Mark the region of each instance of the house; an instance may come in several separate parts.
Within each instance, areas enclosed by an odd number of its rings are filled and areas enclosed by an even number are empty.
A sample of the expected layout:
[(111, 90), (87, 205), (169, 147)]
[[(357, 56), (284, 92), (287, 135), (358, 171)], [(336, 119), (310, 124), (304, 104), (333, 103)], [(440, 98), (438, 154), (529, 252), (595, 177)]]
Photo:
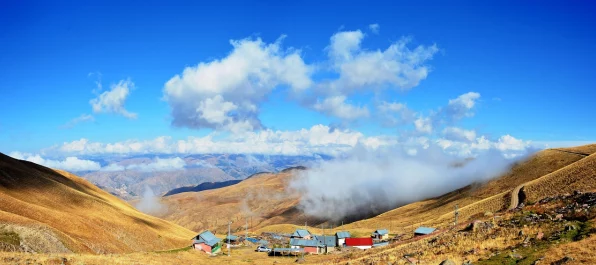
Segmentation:
[(312, 239), (312, 236), (310, 232), (304, 229), (298, 229), (289, 237), (291, 238), (308, 239), (308, 240)]
[(346, 238), (345, 241), (345, 245), (348, 247), (353, 247), (361, 249), (369, 249), (372, 247), (373, 243), (373, 239), (371, 238)]
[(414, 236), (420, 236), (427, 235), (433, 233), (436, 229), (437, 228), (423, 227), (418, 227), (414, 232)]
[(337, 239), (337, 246), (343, 247), (344, 245), (345, 247), (345, 239), (351, 237), (350, 233), (345, 231), (339, 231), (341, 232), (337, 232), (335, 235)]
[(224, 243), (228, 244), (228, 243), (233, 246), (238, 245), (244, 239), (234, 235), (229, 235), (224, 238)]
[(318, 235), (314, 238), (326, 247), (325, 252), (326, 253), (332, 252), (334, 251), (336, 246), (337, 246), (337, 239), (335, 235), (325, 236), (320, 236)]
[(219, 252), (221, 250), (221, 246), (220, 243), (221, 239), (217, 238), (214, 234), (209, 231), (204, 231), (193, 238), (193, 242), (192, 246), (194, 249), (203, 251), (206, 253), (211, 254)]
[(372, 233), (371, 238), (375, 239), (376, 240), (388, 240), (389, 238), (388, 230), (386, 229), (380, 229), (376, 230)]
[(305, 253), (318, 254), (326, 253), (325, 252), (326, 248), (324, 244), (321, 244), (318, 240), (312, 239), (307, 239), (291, 238), (290, 241), (290, 247), (292, 248), (299, 249), (303, 249)]

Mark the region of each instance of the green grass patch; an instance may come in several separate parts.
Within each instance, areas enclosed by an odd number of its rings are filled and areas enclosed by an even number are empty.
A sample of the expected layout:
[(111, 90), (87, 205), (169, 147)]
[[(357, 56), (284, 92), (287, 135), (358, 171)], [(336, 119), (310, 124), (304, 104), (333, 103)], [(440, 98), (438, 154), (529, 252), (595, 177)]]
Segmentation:
[(186, 247), (175, 249), (161, 251), (157, 251), (154, 253), (176, 253), (181, 252), (188, 251), (192, 249), (192, 246), (188, 246)]
[(473, 263), (480, 265), (513, 265), (517, 264), (522, 265), (532, 265), (536, 261), (543, 257), (550, 244), (543, 243), (529, 247), (523, 248), (518, 248), (515, 253), (521, 256), (521, 258), (515, 258), (511, 251), (506, 250), (502, 251), (499, 255), (497, 255), (485, 260), (480, 260)]
[(0, 242), (2, 242), (10, 245), (19, 246), (20, 244), (20, 238), (18, 234), (14, 232), (10, 231), (0, 231)]

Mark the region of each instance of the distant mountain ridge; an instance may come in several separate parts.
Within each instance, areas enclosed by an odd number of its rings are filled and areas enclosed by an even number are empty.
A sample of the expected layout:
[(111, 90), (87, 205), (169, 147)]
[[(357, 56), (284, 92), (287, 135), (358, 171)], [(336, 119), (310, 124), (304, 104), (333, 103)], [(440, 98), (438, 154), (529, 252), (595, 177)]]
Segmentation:
[[(201, 154), (181, 156), (170, 154), (146, 154), (142, 155), (95, 157), (83, 157), (100, 163), (103, 169), (99, 171), (85, 172), (80, 172), (81, 176), (109, 192), (127, 200), (138, 199), (148, 187), (156, 194), (166, 194), (166, 196), (181, 192), (208, 189), (220, 187), (221, 183), (214, 186), (208, 183), (224, 182), (228, 185), (232, 185), (255, 174), (266, 172), (278, 172), (291, 168), (298, 168), (315, 164), (333, 158), (325, 155), (297, 156), (274, 155), (226, 154)], [(175, 159), (180, 158), (184, 163), (184, 168), (177, 168), (166, 170), (139, 170), (143, 166), (147, 166), (159, 159)], [(198, 188), (196, 184), (207, 183)], [(106, 169), (113, 165), (112, 171)]]
[(205, 182), (200, 184), (196, 186), (187, 186), (174, 189), (169, 191), (165, 194), (162, 196), (164, 197), (185, 192), (196, 192), (215, 189), (230, 186), (236, 184), (242, 181), (243, 180), (228, 180), (230, 181), (214, 182)]
[[(252, 177), (257, 176), (264, 174), (272, 174), (272, 172), (259, 172), (253, 174), (249, 176), (243, 180), (233, 180), (217, 182), (204, 182), (196, 186), (187, 186), (174, 189), (169, 191), (162, 196), (164, 197), (185, 192), (196, 192), (215, 189), (221, 188), (237, 184)], [(294, 166), (281, 170), (280, 173), (286, 173), (295, 170), (305, 170), (308, 168), (304, 166)]]

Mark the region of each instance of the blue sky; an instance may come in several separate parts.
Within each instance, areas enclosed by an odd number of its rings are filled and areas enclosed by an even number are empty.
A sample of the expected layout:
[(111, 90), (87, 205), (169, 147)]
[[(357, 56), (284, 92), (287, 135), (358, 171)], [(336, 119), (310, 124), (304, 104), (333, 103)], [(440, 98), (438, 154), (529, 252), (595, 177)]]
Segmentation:
[[(330, 3), (287, 1), (226, 2), (197, 5), (193, 2), (176, 2), (167, 7), (151, 1), (123, 4), (119, 1), (89, 2), (6, 1), (0, 4), (0, 90), (0, 152), (37, 152), (82, 139), (103, 144), (131, 141), (150, 141), (161, 136), (170, 137), (173, 141), (190, 137), (232, 138), (247, 132), (308, 130), (319, 124), (345, 132), (361, 132), (365, 137), (398, 136), (427, 137), (433, 139), (446, 138), (445, 128), (456, 128), (474, 133), (467, 144), (478, 143), (474, 138), (484, 136), (497, 144), (504, 134), (526, 141), (555, 143), (596, 140), (596, 123), (591, 122), (596, 106), (594, 99), (596, 44), (594, 6), (585, 1), (567, 2), (530, 1), (520, 5), (518, 1), (455, 2), (448, 5), (440, 5), (445, 1), (339, 2)], [(234, 49), (229, 40), (248, 40), (250, 44), (260, 38), (264, 46), (274, 44), (282, 35), (286, 36), (279, 45), (280, 52), (272, 55), (282, 58), (295, 53), (310, 70), (299, 80), (308, 79), (311, 83), (285, 82), (287, 76), (276, 73), (276, 67), (262, 69), (276, 80), (262, 95), (246, 101), (242, 100), (245, 87), (231, 87), (230, 93), (220, 96), (208, 94), (215, 104), (210, 120), (193, 121), (186, 106), (197, 107), (207, 103), (205, 94), (189, 93), (206, 87), (201, 79), (192, 79), (201, 84), (184, 87), (184, 94), (175, 99), (167, 97), (166, 82), (190, 67), (226, 58)], [(357, 31), (362, 34), (358, 47), (352, 55), (384, 50), (406, 37), (412, 38), (406, 45), (417, 59), (424, 54), (414, 51), (418, 47), (432, 56), (414, 64), (414, 68), (428, 70), (428, 75), (412, 77), (420, 83), (405, 88), (390, 82), (379, 81), (377, 85), (360, 85), (349, 91), (344, 88), (332, 93), (326, 81), (340, 79), (338, 60), (331, 58), (331, 37)], [(137, 118), (128, 117), (108, 102), (95, 111), (89, 102), (123, 81), (129, 80), (128, 95), (117, 104)], [(405, 104), (411, 115), (399, 124), (388, 125), (381, 121), (380, 102)], [(449, 101), (471, 92), (480, 95), (471, 99), (474, 104), (457, 118), (449, 117)], [(367, 113), (334, 105), (324, 105), (325, 100), (344, 95), (346, 104), (367, 109)], [(429, 132), (415, 126), (415, 120), (433, 120), (442, 113)], [(239, 124), (234, 118), (259, 122), (239, 131), (231, 127)], [(245, 82), (268, 83), (253, 76)], [(82, 116), (94, 118), (76, 123), (72, 120)], [(288, 64), (282, 68), (292, 72), (296, 64)], [(223, 116), (220, 107), (233, 106)], [(303, 87), (304, 92), (293, 93), (295, 86)], [(402, 117), (403, 108), (390, 115)], [(348, 87), (348, 83), (338, 81), (339, 86)], [(229, 78), (223, 73), (219, 76), (223, 81)], [(181, 121), (175, 126), (171, 123), (177, 119)]]

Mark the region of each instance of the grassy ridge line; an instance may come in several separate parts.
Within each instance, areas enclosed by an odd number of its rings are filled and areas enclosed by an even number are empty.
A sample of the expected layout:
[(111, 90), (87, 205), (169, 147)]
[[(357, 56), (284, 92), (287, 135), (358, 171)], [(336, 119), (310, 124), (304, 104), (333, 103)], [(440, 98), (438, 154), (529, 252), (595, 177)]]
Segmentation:
[(541, 177), (526, 184), (525, 192), (528, 200), (534, 202), (544, 197), (548, 196), (559, 195), (572, 192), (576, 190), (589, 190), (596, 189), (596, 154), (593, 154), (573, 164)]

